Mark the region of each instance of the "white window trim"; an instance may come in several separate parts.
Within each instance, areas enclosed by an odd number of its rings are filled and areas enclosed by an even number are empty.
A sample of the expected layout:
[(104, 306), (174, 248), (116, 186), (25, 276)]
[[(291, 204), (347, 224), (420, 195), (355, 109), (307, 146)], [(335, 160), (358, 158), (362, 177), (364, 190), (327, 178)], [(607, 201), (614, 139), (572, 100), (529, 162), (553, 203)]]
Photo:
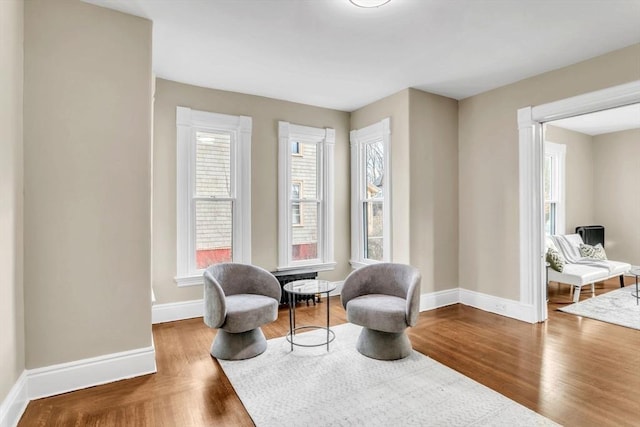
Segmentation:
[[(392, 197), (390, 189), (391, 179), (390, 118), (386, 118), (365, 128), (350, 131), (351, 159), (351, 257), (350, 264), (356, 269), (366, 265), (382, 262), (388, 262), (392, 259), (391, 248), (391, 213)], [(361, 194), (361, 190), (363, 186), (363, 148), (365, 144), (381, 140), (383, 143), (385, 172), (383, 178), (383, 251), (384, 255), (382, 261), (377, 261), (364, 258), (364, 230)]]
[[(276, 270), (296, 273), (332, 270), (336, 264), (334, 257), (334, 158), (335, 130), (331, 128), (318, 128), (298, 125), (279, 121), (279, 186), (278, 199), (279, 203), (278, 258), (279, 264)], [(292, 216), (290, 207), (291, 183), (291, 142), (292, 138), (302, 143), (315, 143), (320, 145), (320, 158), (318, 170), (321, 175), (319, 182), (321, 198), (318, 222), (318, 258), (310, 260), (293, 261), (291, 252), (292, 240)]]
[(235, 185), (235, 201), (233, 213), (232, 244), (233, 262), (251, 264), (251, 141), (252, 121), (251, 117), (220, 114), (200, 111), (178, 106), (176, 110), (177, 143), (177, 269), (175, 280), (178, 286), (189, 286), (203, 284), (203, 269), (197, 270), (191, 267), (195, 265), (195, 211), (192, 203), (195, 181), (192, 175), (195, 162), (195, 131), (227, 131), (235, 134), (235, 143), (231, 148), (231, 172)]
[(566, 198), (565, 194), (566, 166), (566, 145), (545, 141), (544, 144), (545, 155), (549, 155), (552, 159), (553, 165), (552, 174), (554, 175), (552, 181), (554, 187), (552, 190), (554, 197), (552, 201), (556, 203), (555, 234), (561, 235), (565, 234), (566, 222)]

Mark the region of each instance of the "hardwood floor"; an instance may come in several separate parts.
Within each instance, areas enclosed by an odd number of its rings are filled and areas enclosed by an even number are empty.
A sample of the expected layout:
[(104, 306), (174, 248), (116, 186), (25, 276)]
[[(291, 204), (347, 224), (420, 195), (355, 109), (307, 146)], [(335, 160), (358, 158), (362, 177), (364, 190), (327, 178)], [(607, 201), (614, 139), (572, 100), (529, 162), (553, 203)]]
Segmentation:
[[(556, 311), (559, 306), (571, 303), (568, 287), (550, 284), (549, 321), (532, 325), (458, 304), (422, 313), (417, 326), (408, 333), (415, 349), (559, 423), (568, 426), (640, 426), (640, 331), (617, 326)], [(216, 331), (209, 329), (198, 319), (153, 325), (158, 373), (30, 402), (18, 426), (252, 426), (252, 422), (217, 362), (207, 352)], [(324, 300), (315, 306), (300, 305), (296, 313), (301, 324), (324, 319), (326, 306)], [(283, 336), (288, 329), (288, 311), (281, 307), (279, 320), (262, 328), (267, 338)], [(331, 324), (343, 324), (347, 319), (338, 298), (331, 298)], [(617, 288), (619, 283), (614, 279), (596, 289), (598, 294)], [(590, 296), (585, 289), (582, 299)]]

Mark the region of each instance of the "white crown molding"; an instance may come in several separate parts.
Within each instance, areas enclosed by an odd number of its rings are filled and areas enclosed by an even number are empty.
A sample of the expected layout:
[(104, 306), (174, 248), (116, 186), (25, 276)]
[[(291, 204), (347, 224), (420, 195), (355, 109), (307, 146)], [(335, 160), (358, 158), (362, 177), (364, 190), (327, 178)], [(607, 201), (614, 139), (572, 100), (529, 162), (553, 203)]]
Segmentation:
[(152, 324), (156, 324), (199, 317), (203, 317), (204, 311), (204, 302), (202, 298), (198, 300), (194, 300), (170, 303), (157, 304), (152, 307)]
[(60, 364), (34, 369), (27, 370), (27, 385), (28, 395), (30, 400), (56, 395), (94, 386), (154, 373), (157, 372), (154, 346), (121, 352)]
[(27, 390), (27, 372), (23, 371), (5, 398), (0, 405), (0, 427), (13, 427), (17, 425), (29, 402)]

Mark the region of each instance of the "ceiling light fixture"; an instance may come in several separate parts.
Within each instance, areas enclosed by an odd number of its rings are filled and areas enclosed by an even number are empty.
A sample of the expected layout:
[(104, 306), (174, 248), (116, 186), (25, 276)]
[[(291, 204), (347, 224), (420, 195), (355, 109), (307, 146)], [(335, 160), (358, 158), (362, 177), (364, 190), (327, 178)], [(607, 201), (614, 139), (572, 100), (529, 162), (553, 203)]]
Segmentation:
[(390, 2), (392, 0), (349, 0), (352, 4), (358, 7), (365, 8), (376, 8), (386, 4)]

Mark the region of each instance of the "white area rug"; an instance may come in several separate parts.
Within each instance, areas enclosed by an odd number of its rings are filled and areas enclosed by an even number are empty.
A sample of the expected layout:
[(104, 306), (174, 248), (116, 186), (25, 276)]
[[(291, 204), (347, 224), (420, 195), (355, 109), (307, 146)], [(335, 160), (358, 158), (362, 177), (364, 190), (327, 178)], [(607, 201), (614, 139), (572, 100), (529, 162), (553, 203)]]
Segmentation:
[(640, 307), (637, 303), (636, 297), (631, 294), (635, 292), (635, 284), (633, 284), (598, 296), (581, 301), (559, 309), (564, 312), (594, 319), (627, 327), (635, 329), (640, 329)]
[(257, 426), (386, 426), (545, 426), (557, 424), (519, 404), (455, 371), (415, 351), (408, 358), (392, 362), (369, 359), (355, 351), (355, 343), (360, 330), (359, 326), (346, 324), (332, 328), (336, 335), (329, 352), (323, 347), (309, 348), (297, 347), (291, 353), (289, 343), (283, 338), (269, 340), (267, 351), (258, 357), (243, 361), (220, 361), (225, 373)]

